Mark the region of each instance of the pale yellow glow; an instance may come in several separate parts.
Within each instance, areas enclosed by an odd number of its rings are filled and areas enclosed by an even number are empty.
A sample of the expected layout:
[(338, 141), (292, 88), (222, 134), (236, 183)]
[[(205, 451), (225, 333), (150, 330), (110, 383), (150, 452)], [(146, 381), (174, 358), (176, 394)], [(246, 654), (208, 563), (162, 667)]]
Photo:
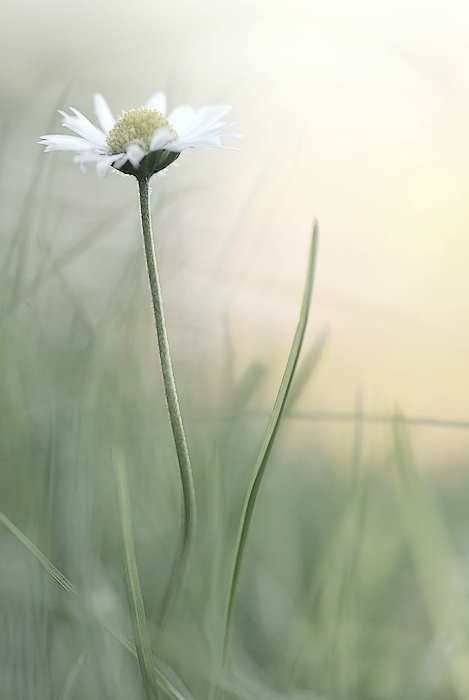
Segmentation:
[[(1, 77), (4, 90), (18, 95), (34, 88), (37, 97), (45, 66), (60, 86), (72, 75), (69, 101), (86, 111), (93, 90), (107, 95), (115, 112), (138, 105), (156, 89), (167, 89), (171, 103), (190, 102), (196, 106), (220, 101), (234, 104), (233, 117), (245, 135), (242, 154), (199, 154), (174, 172), (179, 181), (205, 185), (175, 216), (178, 238), (164, 240), (168, 257), (186, 265), (181, 277), (186, 316), (206, 330), (208, 300), (212, 320), (222, 308), (234, 337), (238, 372), (254, 357), (273, 363), (280, 374), (297, 316), (312, 218), (317, 215), (321, 225), (321, 246), (309, 342), (327, 324), (331, 340), (315, 381), (305, 392), (301, 408), (338, 410), (353, 409), (357, 388), (362, 387), (365, 409), (384, 411), (398, 403), (409, 414), (455, 419), (469, 418), (469, 3), (461, 1), (431, 3), (415, 0), (386, 2), (224, 1), (154, 3), (99, 0), (30, 2), (12, 6), (0, 26), (0, 45), (6, 56)], [(469, 445), (466, 433), (444, 433), (439, 447), (453, 453)], [(95, 185), (101, 191), (110, 187), (108, 182)], [(272, 400), (274, 382), (264, 398)]]

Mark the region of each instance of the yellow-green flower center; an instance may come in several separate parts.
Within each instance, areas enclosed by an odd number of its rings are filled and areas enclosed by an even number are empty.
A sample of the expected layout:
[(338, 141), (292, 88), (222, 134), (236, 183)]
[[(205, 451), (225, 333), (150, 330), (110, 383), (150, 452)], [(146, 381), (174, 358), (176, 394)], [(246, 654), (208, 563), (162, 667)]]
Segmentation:
[(151, 138), (156, 129), (163, 127), (168, 128), (177, 139), (177, 134), (162, 113), (156, 110), (150, 110), (143, 107), (139, 109), (123, 112), (118, 118), (115, 124), (105, 137), (112, 154), (117, 154), (125, 151), (125, 146), (130, 142), (137, 141), (145, 150), (149, 151)]

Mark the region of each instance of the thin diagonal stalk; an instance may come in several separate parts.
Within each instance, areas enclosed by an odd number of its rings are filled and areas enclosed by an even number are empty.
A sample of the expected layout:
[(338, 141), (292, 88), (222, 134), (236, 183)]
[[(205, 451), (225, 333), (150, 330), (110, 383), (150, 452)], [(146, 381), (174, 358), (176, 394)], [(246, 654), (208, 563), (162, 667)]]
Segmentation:
[[(90, 609), (84, 596), (46, 556), (4, 513), (0, 510), (0, 521), (28, 550), (38, 561), (41, 565), (64, 589), (90, 612)], [(172, 681), (167, 677), (164, 669), (158, 667), (159, 661), (154, 659), (155, 665), (154, 673), (156, 682), (159, 688), (173, 700), (194, 700), (185, 688), (184, 693), (176, 687)], [(134, 658), (138, 659), (137, 649), (133, 643), (104, 617), (95, 614), (96, 621), (110, 633)], [(178, 685), (182, 686), (181, 679), (177, 679)], [(170, 674), (174, 677), (174, 671)]]
[(162, 609), (162, 619), (167, 619), (186, 571), (191, 545), (195, 535), (196, 519), (196, 504), (194, 484), (186, 438), (175, 383), (166, 328), (161, 290), (153, 240), (150, 209), (150, 187), (149, 178), (138, 177), (140, 204), (141, 224), (149, 282), (151, 293), (162, 374), (166, 398), (178, 461), (182, 488), (182, 529), (181, 538)]
[(156, 683), (154, 671), (152, 648), (146, 622), (146, 617), (137, 566), (133, 535), (126, 466), (121, 452), (113, 451), (113, 464), (115, 473), (119, 508), (119, 516), (121, 528), (121, 534), (125, 565), (127, 589), (131, 617), (140, 669), (146, 693), (148, 700), (156, 700), (157, 696), (155, 689)]
[(269, 421), (262, 445), (258, 454), (253, 473), (245, 498), (236, 543), (234, 560), (230, 580), (230, 585), (225, 614), (223, 657), (226, 663), (228, 656), (234, 608), (238, 589), (239, 579), (249, 532), (260, 489), (268, 461), (285, 406), (300, 352), (305, 332), (308, 317), (312, 294), (317, 248), (318, 232), (318, 225), (316, 221), (313, 230), (306, 280), (299, 320), (279, 391)]

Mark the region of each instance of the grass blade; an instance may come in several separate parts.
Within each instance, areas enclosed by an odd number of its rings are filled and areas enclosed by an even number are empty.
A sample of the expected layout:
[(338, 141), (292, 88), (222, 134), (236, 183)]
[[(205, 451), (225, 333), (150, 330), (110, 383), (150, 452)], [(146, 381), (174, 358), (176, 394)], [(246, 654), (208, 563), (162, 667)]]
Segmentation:
[(154, 676), (154, 670), (152, 649), (146, 622), (146, 618), (135, 553), (131, 518), (130, 499), (128, 489), (127, 472), (123, 456), (120, 451), (114, 450), (113, 455), (113, 462), (115, 473), (118, 498), (121, 532), (126, 574), (126, 579), (130, 610), (140, 668), (146, 694), (149, 700), (156, 700), (156, 680)]
[(230, 587), (226, 606), (223, 651), (225, 662), (228, 656), (231, 627), (239, 580), (240, 573), (251, 523), (266, 467), (284, 410), (293, 378), (304, 337), (311, 301), (317, 250), (317, 244), (319, 232), (317, 220), (314, 225), (302, 304), (299, 320), (286, 366), (275, 403), (270, 417), (265, 435), (254, 468), (252, 477), (244, 501), (241, 519), (236, 542), (234, 561), (230, 581)]
[(86, 603), (84, 597), (76, 588), (34, 544), (20, 529), (16, 527), (6, 515), (0, 511), (0, 520), (7, 528), (36, 558), (47, 572), (68, 592), (77, 600), (82, 603)]
[(295, 374), (294, 380), (290, 389), (285, 409), (285, 412), (290, 418), (295, 406), (301, 397), (311, 378), (314, 374), (321, 359), (328, 339), (328, 330), (326, 327), (319, 335), (317, 339), (302, 360)]
[[(12, 521), (0, 510), (0, 521), (28, 550), (39, 562), (48, 573), (71, 595), (89, 611), (89, 607), (84, 597), (78, 590), (67, 578), (19, 528), (15, 526)], [(164, 668), (160, 668), (159, 660), (154, 660), (154, 679), (157, 686), (173, 700), (193, 700), (192, 696), (184, 687), (182, 682), (178, 679), (177, 687), (166, 675)], [(104, 618), (96, 615), (95, 618), (99, 624), (107, 630), (134, 658), (138, 659), (137, 647), (122, 633)], [(171, 675), (176, 678), (175, 672), (171, 670)], [(160, 666), (167, 666), (162, 662)]]

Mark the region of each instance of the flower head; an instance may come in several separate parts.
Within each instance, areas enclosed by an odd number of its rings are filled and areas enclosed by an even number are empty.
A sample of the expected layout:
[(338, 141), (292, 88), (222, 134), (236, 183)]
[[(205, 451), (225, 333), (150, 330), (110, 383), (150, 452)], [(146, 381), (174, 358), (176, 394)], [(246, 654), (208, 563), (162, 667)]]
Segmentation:
[(76, 152), (75, 161), (79, 163), (82, 170), (86, 170), (85, 163), (95, 162), (97, 174), (105, 178), (111, 168), (140, 177), (149, 177), (156, 173), (165, 174), (165, 169), (180, 156), (181, 151), (194, 148), (203, 149), (224, 148), (221, 136), (241, 136), (237, 134), (223, 133), (231, 126), (220, 120), (232, 107), (225, 105), (207, 106), (194, 111), (188, 104), (175, 108), (166, 118), (166, 96), (160, 92), (152, 96), (141, 108), (124, 112), (115, 120), (104, 98), (98, 94), (94, 94), (94, 110), (100, 129), (74, 108), (70, 108), (71, 114), (58, 110), (63, 118), (62, 125), (76, 135), (43, 135), (39, 143), (45, 147), (45, 152), (62, 150)]

